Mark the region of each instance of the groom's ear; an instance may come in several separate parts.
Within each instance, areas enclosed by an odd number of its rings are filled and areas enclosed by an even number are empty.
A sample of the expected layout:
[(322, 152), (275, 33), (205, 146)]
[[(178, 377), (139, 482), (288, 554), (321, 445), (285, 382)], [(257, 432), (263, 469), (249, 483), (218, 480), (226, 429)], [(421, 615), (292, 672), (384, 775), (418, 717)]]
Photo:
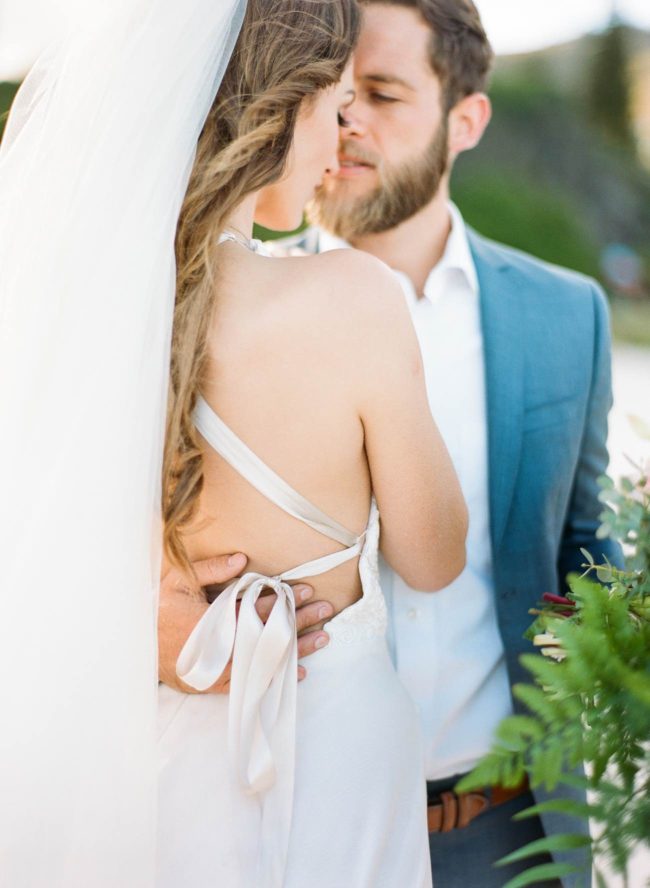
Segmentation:
[(457, 103), (449, 113), (449, 148), (450, 158), (452, 162), (458, 154), (473, 148), (479, 143), (490, 121), (492, 113), (491, 103), (487, 95), (483, 93), (472, 93)]

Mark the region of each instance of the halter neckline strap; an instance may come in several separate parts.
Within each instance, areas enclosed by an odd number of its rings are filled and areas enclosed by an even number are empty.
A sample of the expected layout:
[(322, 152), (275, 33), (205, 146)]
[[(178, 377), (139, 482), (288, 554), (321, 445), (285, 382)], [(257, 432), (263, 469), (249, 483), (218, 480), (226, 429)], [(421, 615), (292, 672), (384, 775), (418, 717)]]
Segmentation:
[(262, 252), (263, 243), (259, 239), (247, 238), (244, 235), (237, 231), (229, 229), (225, 229), (220, 235), (218, 241), (218, 245), (227, 242), (234, 242), (254, 253), (258, 253)]
[(329, 516), (292, 487), (256, 455), (225, 423), (200, 395), (194, 408), (193, 418), (196, 428), (215, 451), (221, 456), (243, 477), (263, 495), (284, 511), (311, 527), (315, 530), (347, 547), (352, 547), (362, 540), (363, 534), (359, 536), (351, 531)]

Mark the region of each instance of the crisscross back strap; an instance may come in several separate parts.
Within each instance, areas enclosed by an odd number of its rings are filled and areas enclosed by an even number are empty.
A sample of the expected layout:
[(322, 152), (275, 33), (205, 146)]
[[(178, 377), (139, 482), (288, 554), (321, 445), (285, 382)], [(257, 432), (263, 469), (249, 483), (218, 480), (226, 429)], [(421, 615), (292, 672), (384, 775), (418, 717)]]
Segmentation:
[(347, 547), (353, 547), (358, 543), (359, 537), (331, 518), (290, 486), (245, 445), (215, 412), (203, 398), (199, 396), (193, 415), (195, 426), (208, 443), (234, 469), (264, 496), (284, 511), (329, 538), (334, 540)]

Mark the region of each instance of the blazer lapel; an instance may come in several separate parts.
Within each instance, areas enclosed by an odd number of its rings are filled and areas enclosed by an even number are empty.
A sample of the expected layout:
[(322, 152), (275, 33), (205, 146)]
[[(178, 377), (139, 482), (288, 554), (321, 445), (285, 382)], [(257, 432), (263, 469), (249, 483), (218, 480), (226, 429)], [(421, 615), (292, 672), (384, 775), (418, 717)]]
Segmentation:
[(524, 395), (524, 338), (526, 334), (521, 299), (511, 277), (511, 270), (497, 249), (470, 231), (469, 240), (479, 280), (484, 353), (488, 434), (488, 460), (491, 534), (493, 554), (497, 552), (503, 536), (514, 490), (521, 450)]

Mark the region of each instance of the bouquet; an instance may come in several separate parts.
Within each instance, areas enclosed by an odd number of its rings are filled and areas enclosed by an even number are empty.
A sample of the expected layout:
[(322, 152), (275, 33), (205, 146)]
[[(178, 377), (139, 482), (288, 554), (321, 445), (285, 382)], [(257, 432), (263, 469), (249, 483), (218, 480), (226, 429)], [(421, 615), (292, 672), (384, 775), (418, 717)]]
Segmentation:
[[(594, 858), (606, 862), (627, 884), (629, 859), (638, 844), (650, 845), (650, 465), (632, 465), (633, 471), (616, 485), (609, 477), (602, 477), (600, 498), (605, 506), (599, 536), (620, 540), (627, 554), (625, 571), (606, 563), (600, 564), (584, 549), (584, 574), (570, 576), (567, 597), (545, 594), (539, 607), (530, 612), (536, 619), (527, 634), (539, 652), (523, 656), (522, 662), (534, 680), (514, 687), (514, 696), (523, 703), (527, 714), (510, 716), (500, 724), (492, 750), (457, 787), (460, 792), (487, 785), (515, 786), (527, 775), (533, 788), (542, 785), (551, 792), (562, 782), (582, 785), (588, 792), (588, 804), (566, 799), (552, 799), (518, 814), (520, 818), (553, 810), (592, 822), (592, 839), (583, 833), (551, 835), (532, 843), (501, 860), (503, 864), (545, 852), (553, 854), (593, 843)], [(577, 872), (574, 865), (559, 861), (533, 867), (508, 882), (504, 888), (519, 888)], [(636, 419), (635, 424), (642, 436), (650, 441), (650, 428)], [(596, 870), (598, 888), (606, 888), (605, 876)], [(575, 776), (584, 767), (585, 777)]]

